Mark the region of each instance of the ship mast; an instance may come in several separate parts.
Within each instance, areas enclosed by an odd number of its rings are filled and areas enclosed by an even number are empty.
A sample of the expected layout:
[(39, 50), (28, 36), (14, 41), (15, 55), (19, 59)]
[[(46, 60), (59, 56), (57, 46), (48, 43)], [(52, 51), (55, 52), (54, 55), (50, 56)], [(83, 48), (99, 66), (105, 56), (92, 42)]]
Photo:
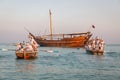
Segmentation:
[(52, 15), (51, 10), (49, 10), (50, 20), (50, 32), (51, 40), (53, 40), (52, 28)]

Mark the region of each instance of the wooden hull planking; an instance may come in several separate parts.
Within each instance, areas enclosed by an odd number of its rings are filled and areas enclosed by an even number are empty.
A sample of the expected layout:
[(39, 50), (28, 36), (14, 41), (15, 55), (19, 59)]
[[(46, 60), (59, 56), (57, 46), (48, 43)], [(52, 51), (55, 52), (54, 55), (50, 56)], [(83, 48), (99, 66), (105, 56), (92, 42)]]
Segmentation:
[(84, 35), (80, 35), (76, 37), (73, 37), (73, 35), (71, 33), (72, 37), (59, 39), (57, 40), (50, 40), (44, 39), (44, 40), (35, 36), (32, 35), (37, 43), (41, 46), (50, 47), (84, 47), (86, 43), (92, 35), (89, 33), (88, 35), (87, 32), (85, 36), (85, 32)]
[(16, 51), (16, 54), (17, 58), (22, 59), (28, 59), (37, 58), (38, 54), (38, 51), (27, 52), (23, 51), (24, 52), (18, 51)]

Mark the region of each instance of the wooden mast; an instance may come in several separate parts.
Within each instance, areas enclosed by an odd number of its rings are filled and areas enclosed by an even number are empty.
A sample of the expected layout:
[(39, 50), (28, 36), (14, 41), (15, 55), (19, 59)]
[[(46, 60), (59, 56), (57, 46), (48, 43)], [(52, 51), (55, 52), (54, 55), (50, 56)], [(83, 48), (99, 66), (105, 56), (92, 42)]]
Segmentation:
[(50, 20), (50, 32), (51, 40), (53, 40), (53, 36), (52, 29), (52, 15), (51, 10), (49, 10)]

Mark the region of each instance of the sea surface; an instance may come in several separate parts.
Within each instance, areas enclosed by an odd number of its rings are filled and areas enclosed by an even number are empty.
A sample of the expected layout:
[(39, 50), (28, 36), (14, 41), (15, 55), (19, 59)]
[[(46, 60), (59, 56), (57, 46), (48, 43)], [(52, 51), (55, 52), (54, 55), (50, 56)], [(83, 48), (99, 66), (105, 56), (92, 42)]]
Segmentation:
[(38, 58), (34, 59), (26, 60), (20, 59), (16, 59), (15, 51), (14, 51), (16, 47), (11, 44), (0, 44), (0, 80), (120, 80), (120, 45), (106, 45), (105, 52), (103, 56), (93, 55), (86, 53), (85, 49), (81, 48), (70, 48), (46, 47), (39, 47), (39, 53)]

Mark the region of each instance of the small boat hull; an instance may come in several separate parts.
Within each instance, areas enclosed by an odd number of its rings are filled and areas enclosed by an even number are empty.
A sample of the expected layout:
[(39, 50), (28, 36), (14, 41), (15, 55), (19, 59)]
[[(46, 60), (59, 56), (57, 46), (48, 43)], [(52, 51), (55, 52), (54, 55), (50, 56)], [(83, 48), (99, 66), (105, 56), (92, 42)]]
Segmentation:
[(18, 59), (28, 59), (37, 58), (38, 56), (38, 51), (32, 51), (28, 52), (24, 51), (16, 51), (16, 55)]
[(103, 55), (104, 51), (94, 50), (86, 50), (87, 53), (95, 55)]

